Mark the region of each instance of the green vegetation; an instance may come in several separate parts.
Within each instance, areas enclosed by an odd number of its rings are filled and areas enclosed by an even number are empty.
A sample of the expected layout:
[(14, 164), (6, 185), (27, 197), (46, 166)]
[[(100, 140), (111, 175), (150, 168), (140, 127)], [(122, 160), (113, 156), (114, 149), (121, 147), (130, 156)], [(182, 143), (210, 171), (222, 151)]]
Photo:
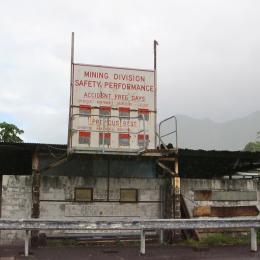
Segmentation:
[(4, 122), (0, 123), (0, 142), (20, 143), (21, 143), (24, 141), (18, 136), (24, 133), (24, 131), (20, 129), (16, 126), (15, 125)]
[[(256, 141), (254, 142), (250, 142), (245, 146), (244, 151), (255, 152), (260, 152), (260, 141)], [(260, 138), (260, 131), (257, 132), (256, 140), (259, 140)]]
[(244, 235), (236, 234), (235, 236), (229, 233), (212, 233), (214, 234), (210, 234), (204, 237), (200, 240), (198, 241), (191, 239), (186, 240), (183, 244), (186, 245), (194, 247), (205, 247), (209, 246), (226, 245), (237, 245), (246, 244), (250, 243), (250, 236), (248, 235)]
[(59, 247), (74, 246), (78, 246), (78, 241), (77, 241), (74, 239), (49, 239), (51, 240), (47, 240), (47, 245), (50, 247)]
[(245, 146), (244, 151), (256, 152), (260, 152), (260, 142), (258, 141), (254, 142), (250, 142)]

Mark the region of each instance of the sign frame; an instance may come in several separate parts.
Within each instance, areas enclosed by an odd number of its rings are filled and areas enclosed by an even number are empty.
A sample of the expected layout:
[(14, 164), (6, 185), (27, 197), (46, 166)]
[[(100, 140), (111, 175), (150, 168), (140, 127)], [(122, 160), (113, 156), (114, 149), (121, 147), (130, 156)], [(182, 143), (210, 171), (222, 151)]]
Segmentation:
[[(73, 146), (73, 122), (74, 108), (77, 107), (74, 103), (74, 92), (75, 66), (83, 66), (87, 67), (96, 68), (116, 70), (126, 70), (136, 72), (148, 72), (153, 73), (153, 88), (154, 86), (153, 93), (153, 110), (149, 110), (150, 113), (153, 113), (153, 117), (154, 117), (152, 121), (154, 121), (153, 130), (154, 134), (153, 135), (154, 140), (153, 141), (153, 147), (151, 148), (156, 148), (157, 142), (156, 144), (157, 139), (156, 135), (157, 121), (157, 80), (156, 57), (156, 48), (154, 49), (155, 53), (154, 65), (154, 69), (142, 69), (125, 67), (115, 66), (110, 66), (90, 64), (80, 63), (74, 63), (74, 33), (72, 33), (71, 48), (71, 65), (70, 88), (70, 96), (69, 111), (68, 134), (68, 148), (67, 150), (68, 154), (73, 153), (100, 153), (98, 152), (106, 153), (106, 152), (110, 153), (121, 154), (125, 153), (134, 154), (140, 153), (140, 149), (123, 149), (123, 151), (113, 151), (113, 148), (109, 149), (104, 149), (104, 146), (101, 150), (99, 147), (86, 147), (86, 149), (77, 149), (77, 147)], [(120, 107), (117, 106), (118, 112)], [(146, 134), (144, 128), (144, 136)], [(147, 147), (145, 145), (145, 150)], [(78, 107), (80, 106), (78, 103)]]

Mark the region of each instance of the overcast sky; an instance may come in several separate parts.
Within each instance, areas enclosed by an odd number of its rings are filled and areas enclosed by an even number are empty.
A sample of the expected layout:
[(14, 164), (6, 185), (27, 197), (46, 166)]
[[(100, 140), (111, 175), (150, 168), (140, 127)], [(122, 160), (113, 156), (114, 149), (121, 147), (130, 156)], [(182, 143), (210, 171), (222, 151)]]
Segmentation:
[(152, 1), (132, 0), (76, 1), (55, 0), (47, 1), (20, 0), (1, 1), (0, 16), (0, 120), (16, 124), (26, 132), (23, 137), (25, 141), (40, 142), (65, 143), (67, 135), (70, 65), (70, 42), (71, 32), (75, 31), (75, 62), (150, 69), (153, 69), (153, 39), (159, 41), (158, 52), (158, 119), (175, 114), (183, 114), (197, 118), (208, 118), (220, 122), (244, 116), (260, 109), (260, 71), (260, 1), (240, 0), (186, 0)]

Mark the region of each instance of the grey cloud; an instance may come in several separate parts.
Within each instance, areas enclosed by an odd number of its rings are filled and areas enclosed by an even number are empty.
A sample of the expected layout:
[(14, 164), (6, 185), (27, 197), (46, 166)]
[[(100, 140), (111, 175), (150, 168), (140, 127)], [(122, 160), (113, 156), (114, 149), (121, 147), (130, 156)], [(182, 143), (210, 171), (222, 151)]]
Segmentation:
[(260, 1), (224, 0), (141, 1), (57, 1), (17, 1), (6, 1), (1, 4), (0, 23), (1, 38), (0, 45), (0, 112), (10, 113), (23, 122), (27, 140), (35, 140), (47, 142), (66, 142), (70, 68), (70, 33), (75, 30), (76, 36), (75, 60), (83, 63), (144, 68), (153, 68), (152, 40), (156, 38), (159, 42), (158, 53), (158, 111), (159, 119), (174, 114), (184, 114), (199, 118), (207, 117), (218, 121), (222, 121), (246, 115), (259, 109), (260, 83), (259, 69), (260, 55), (259, 47), (260, 39)]

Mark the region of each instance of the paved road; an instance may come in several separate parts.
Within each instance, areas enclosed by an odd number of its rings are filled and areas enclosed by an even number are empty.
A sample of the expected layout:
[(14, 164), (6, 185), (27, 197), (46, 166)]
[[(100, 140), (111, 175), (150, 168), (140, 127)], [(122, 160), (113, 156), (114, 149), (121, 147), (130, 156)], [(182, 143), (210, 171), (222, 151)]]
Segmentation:
[(139, 247), (133, 246), (115, 247), (117, 246), (107, 247), (55, 247), (39, 248), (33, 250), (33, 254), (28, 258), (26, 258), (20, 255), (23, 251), (23, 247), (0, 247), (0, 260), (29, 259), (60, 260), (65, 260), (69, 259), (74, 260), (82, 259), (89, 260), (100, 260), (104, 259), (109, 260), (129, 260), (138, 259), (147, 260), (145, 259), (154, 260), (160, 259), (165, 260), (175, 259), (182, 260), (194, 260), (201, 259), (199, 260), (209, 259), (214, 260), (218, 259), (225, 260), (247, 260), (260, 259), (260, 252), (254, 253), (250, 251), (249, 245), (247, 246), (225, 246), (213, 247), (196, 250), (190, 247), (176, 246), (147, 246), (147, 253), (144, 257), (139, 255)]

